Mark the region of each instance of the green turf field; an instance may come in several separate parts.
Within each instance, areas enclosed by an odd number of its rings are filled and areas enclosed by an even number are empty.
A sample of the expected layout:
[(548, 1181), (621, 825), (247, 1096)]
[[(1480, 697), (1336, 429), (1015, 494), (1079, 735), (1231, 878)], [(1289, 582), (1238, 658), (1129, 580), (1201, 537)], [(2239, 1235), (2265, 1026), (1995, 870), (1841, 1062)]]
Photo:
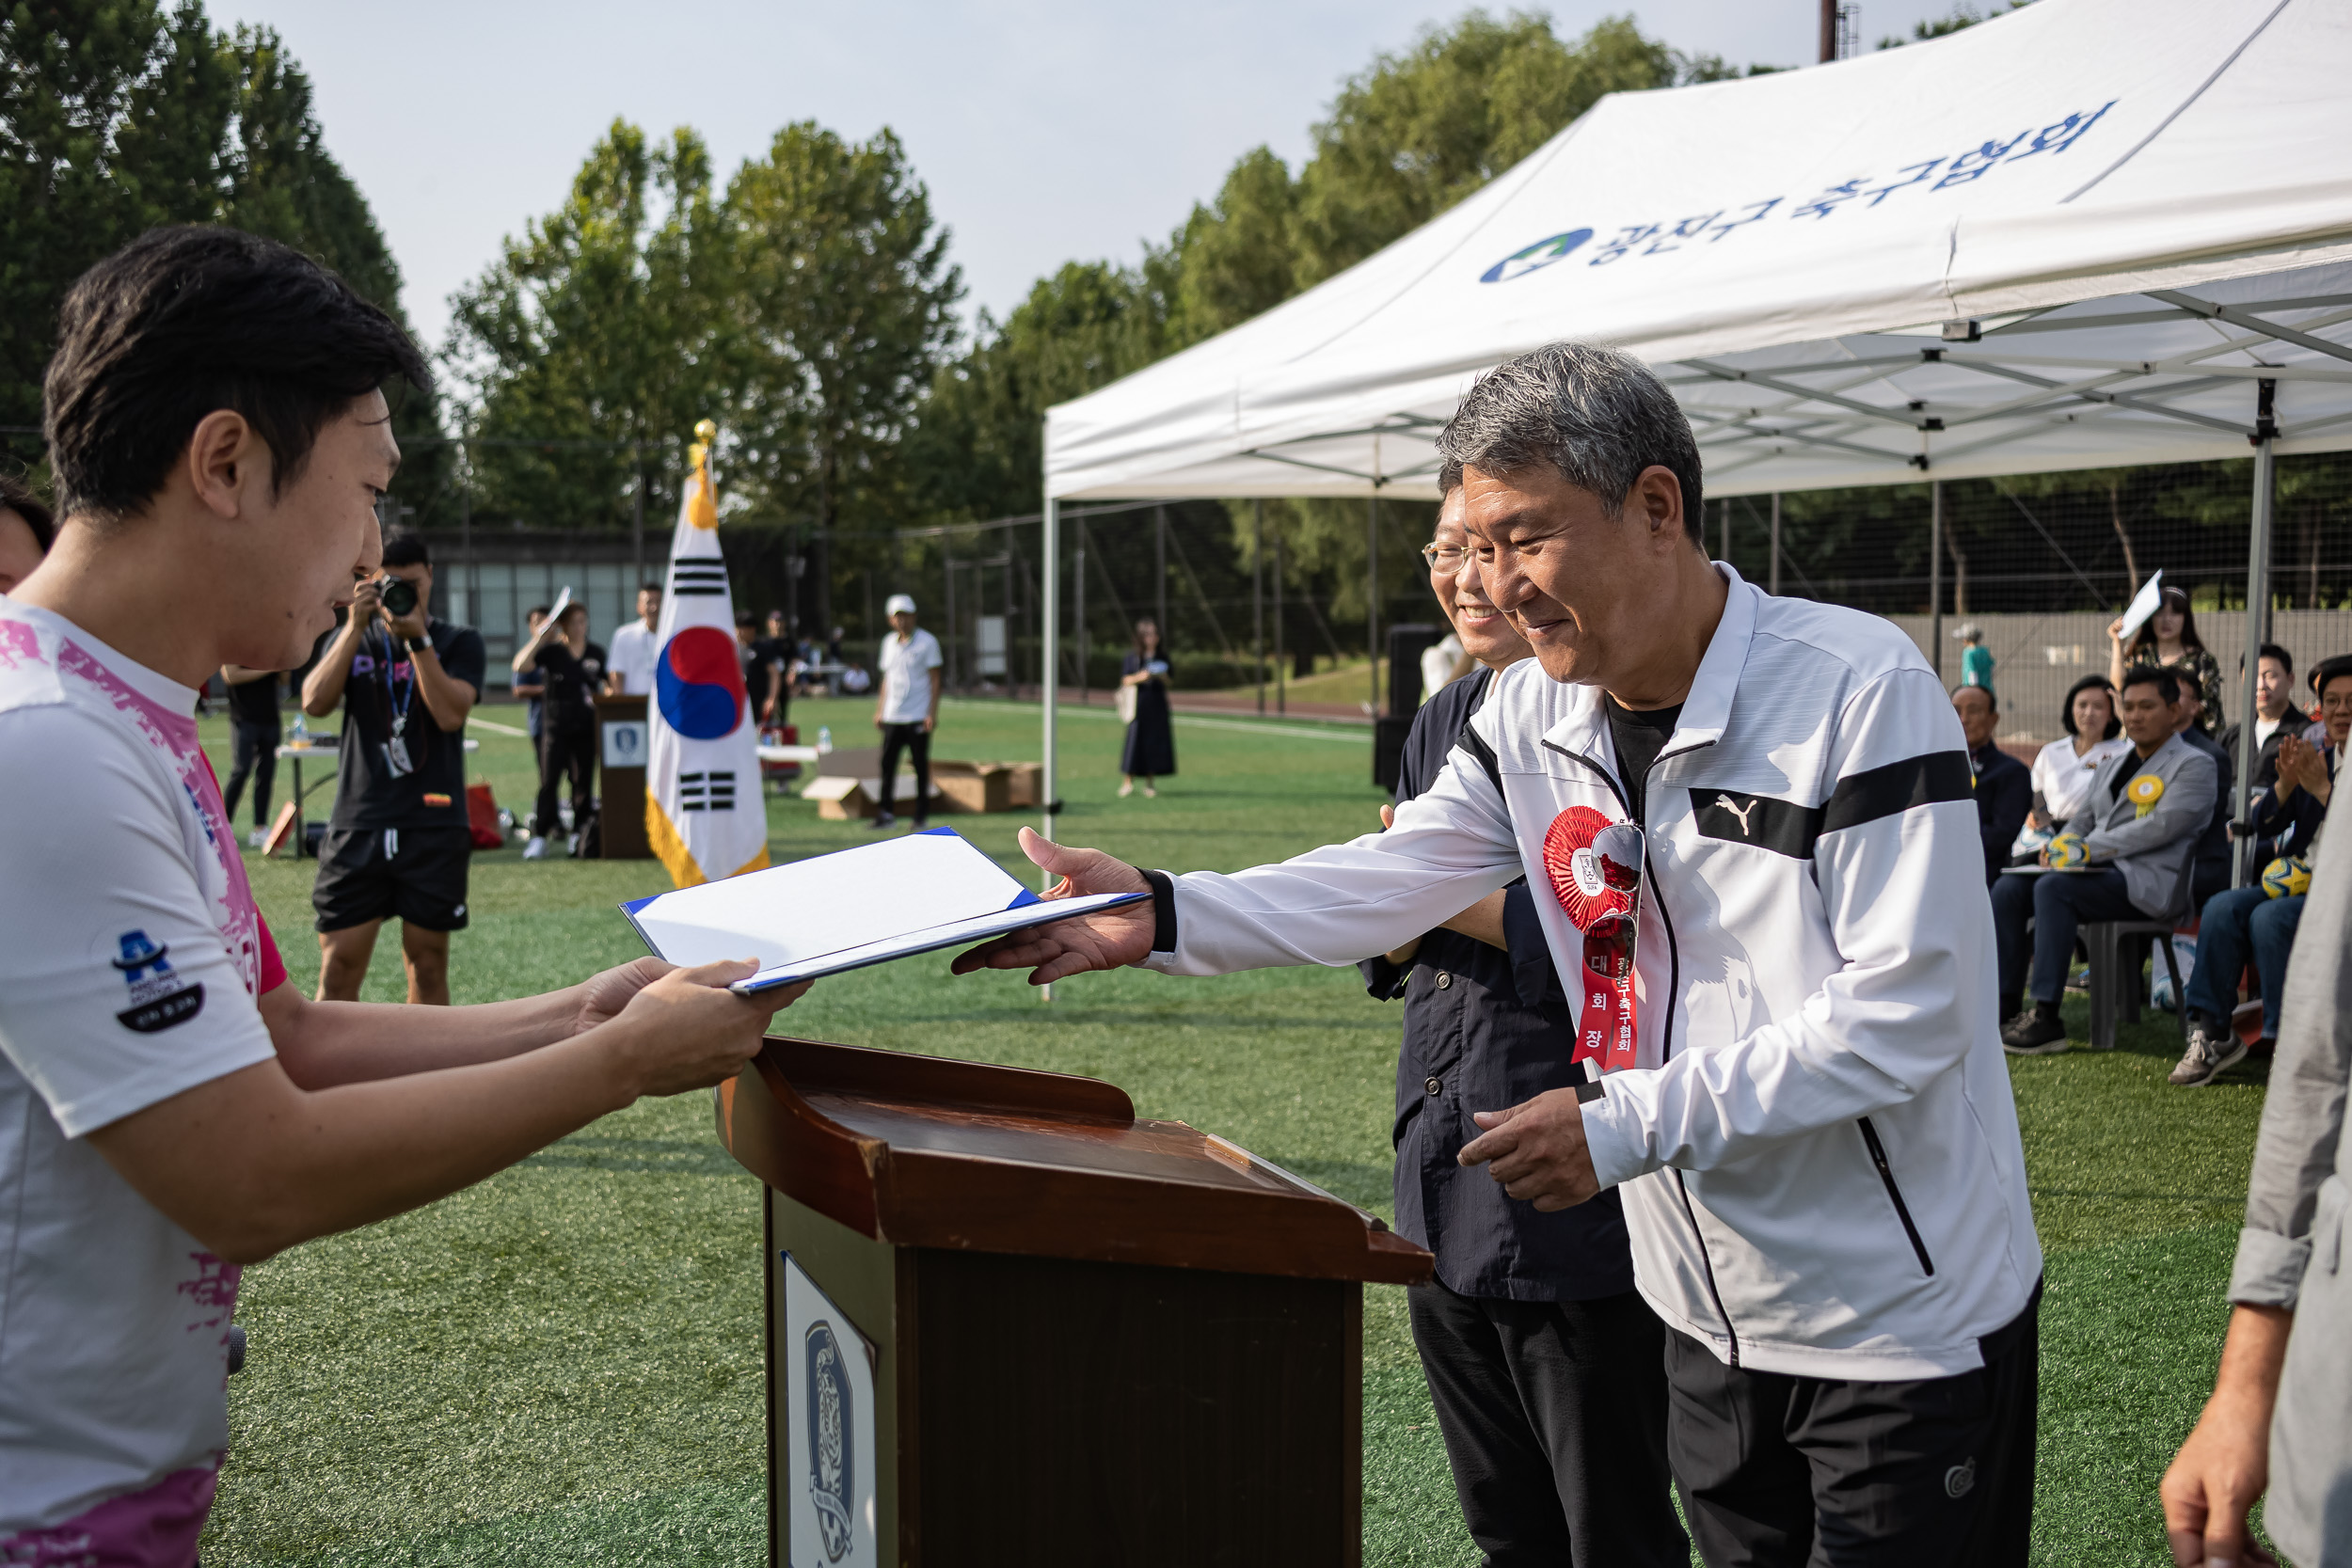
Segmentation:
[[(358, 1234), (313, 1243), (246, 1273), (239, 1319), (252, 1336), (250, 1364), (230, 1386), (233, 1440), (203, 1555), (207, 1565), (757, 1564), (764, 1560), (757, 1207), (753, 1183), (713, 1141), (707, 1098), (691, 1095), (615, 1115), (463, 1196)], [(2209, 1091), (2175, 1092), (2162, 1082), (2178, 1048), (2162, 1017), (2107, 1056), (2074, 1053), (2014, 1064), (2042, 1234), (2048, 1251), (2037, 1562), (2104, 1567), (2165, 1561), (2153, 1486), (2208, 1388), (2225, 1316), (2222, 1296), (2261, 1101), (2260, 1076), (2239, 1070)], [(944, 954), (821, 982), (779, 1025), (818, 1037), (1098, 1075), (1123, 1085), (1145, 1116), (1179, 1117), (1233, 1139), (1369, 1208), (1387, 1212), (1396, 1009), (1369, 1002), (1352, 972), (1278, 971), (1201, 982), (1130, 971), (1062, 984), (1048, 1006), (1013, 975), (949, 979)], [(1179, 718), (1180, 772), (1155, 800), (1114, 799), (1119, 728), (1104, 707), (1065, 719), (1062, 836), (1152, 866), (1236, 868), (1375, 825), (1363, 730)], [(612, 904), (667, 882), (652, 863), (521, 863), (513, 847), (475, 857), (471, 927), (453, 942), (453, 989), (461, 1003), (555, 987), (641, 951)], [(1375, 1564), (1472, 1564), (1395, 1288), (1372, 1288), (1365, 1310), (1364, 1560)], [(935, 749), (941, 756), (988, 760), (1037, 755), (1035, 708), (951, 702)], [(315, 980), (309, 863), (252, 860), (255, 886), (298, 985)], [(864, 840), (796, 800), (771, 803), (771, 849), (780, 861)], [(477, 770), (517, 813), (529, 806), (532, 770), (524, 743), (478, 726)], [(798, 705), (804, 736), (828, 723), (841, 745), (864, 744), (870, 701)], [(1018, 870), (1014, 816), (947, 819)], [(380, 944), (368, 995), (401, 997), (396, 941)], [(216, 767), (227, 772), (225, 722), (207, 721)]]

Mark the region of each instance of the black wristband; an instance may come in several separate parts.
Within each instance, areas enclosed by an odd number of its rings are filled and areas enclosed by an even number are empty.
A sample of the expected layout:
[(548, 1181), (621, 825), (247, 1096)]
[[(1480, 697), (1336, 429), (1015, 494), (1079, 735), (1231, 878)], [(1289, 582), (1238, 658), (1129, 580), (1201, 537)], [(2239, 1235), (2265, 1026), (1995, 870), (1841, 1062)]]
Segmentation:
[(1178, 942), (1177, 925), (1172, 877), (1166, 872), (1146, 870), (1141, 873), (1151, 887), (1154, 909), (1154, 932), (1152, 951), (1156, 953), (1174, 952)]
[(429, 638), (405, 638), (404, 642), (405, 647), (412, 655), (431, 651), (432, 646)]

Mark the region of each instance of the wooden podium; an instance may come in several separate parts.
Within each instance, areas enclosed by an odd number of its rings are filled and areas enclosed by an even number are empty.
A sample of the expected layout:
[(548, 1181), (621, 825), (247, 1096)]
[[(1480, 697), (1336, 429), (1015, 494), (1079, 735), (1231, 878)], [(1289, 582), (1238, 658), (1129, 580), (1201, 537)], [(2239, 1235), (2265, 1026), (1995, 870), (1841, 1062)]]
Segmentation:
[(784, 1342), (787, 1277), (796, 1264), (871, 1346), (875, 1535), (882, 1567), (1101, 1562), (1132, 1568), (1275, 1563), (1302, 1568), (1360, 1561), (1360, 1281), (1425, 1282), (1433, 1259), (1369, 1215), (1183, 1122), (1136, 1120), (1126, 1093), (1096, 1080), (795, 1039), (777, 1038), (716, 1097), (719, 1134), (737, 1160), (762, 1180), (767, 1266), (771, 1562), (831, 1562), (820, 1544), (788, 1542), (796, 1489), (812, 1483), (786, 1463), (792, 1421), (814, 1427), (818, 1399), (800, 1347)]
[(649, 737), (648, 697), (596, 697), (598, 742), (599, 859), (647, 859), (653, 855), (645, 829), (644, 795)]

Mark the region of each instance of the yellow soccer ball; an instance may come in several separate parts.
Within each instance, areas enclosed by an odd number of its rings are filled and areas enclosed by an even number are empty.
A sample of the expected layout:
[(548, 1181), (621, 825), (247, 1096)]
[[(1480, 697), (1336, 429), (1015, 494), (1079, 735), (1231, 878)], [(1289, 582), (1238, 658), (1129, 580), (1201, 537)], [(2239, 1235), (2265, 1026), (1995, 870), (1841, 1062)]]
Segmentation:
[(2047, 846), (2048, 863), (2053, 867), (2069, 868), (2086, 864), (2088, 858), (2087, 845), (2081, 835), (2061, 833)]
[(2307, 859), (2299, 856), (2276, 858), (2264, 869), (2260, 883), (2266, 896), (2273, 898), (2302, 895), (2307, 893), (2311, 879), (2311, 867)]

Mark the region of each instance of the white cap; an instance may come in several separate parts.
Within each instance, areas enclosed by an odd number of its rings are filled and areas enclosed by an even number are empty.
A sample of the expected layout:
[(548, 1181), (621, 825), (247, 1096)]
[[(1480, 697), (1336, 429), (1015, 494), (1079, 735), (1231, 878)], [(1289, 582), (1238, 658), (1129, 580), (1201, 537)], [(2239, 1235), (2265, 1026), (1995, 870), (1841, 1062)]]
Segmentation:
[(885, 610), (886, 616), (895, 616), (901, 613), (912, 615), (917, 613), (915, 603), (912, 596), (904, 594), (898, 594), (890, 596), (886, 601)]

